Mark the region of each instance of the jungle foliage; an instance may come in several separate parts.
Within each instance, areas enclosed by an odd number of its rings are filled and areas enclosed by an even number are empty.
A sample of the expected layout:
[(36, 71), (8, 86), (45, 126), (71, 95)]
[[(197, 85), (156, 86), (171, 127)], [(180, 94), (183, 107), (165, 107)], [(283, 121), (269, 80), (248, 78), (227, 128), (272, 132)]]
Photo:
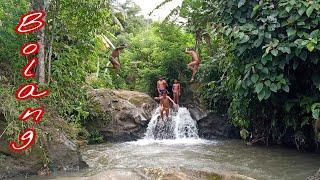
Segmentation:
[[(86, 93), (88, 89), (103, 87), (113, 88), (118, 84), (115, 72), (113, 71), (111, 67), (107, 67), (108, 57), (111, 50), (101, 39), (99, 35), (104, 35), (114, 39), (114, 44), (119, 45), (117, 35), (126, 33), (130, 33), (131, 30), (126, 31), (120, 28), (125, 28), (131, 24), (138, 25), (145, 23), (144, 19), (134, 18), (134, 13), (138, 12), (137, 7), (128, 6), (127, 9), (122, 9), (118, 11), (115, 4), (110, 1), (90, 0), (86, 1), (70, 0), (53, 0), (48, 4), (49, 1), (37, 1), (37, 6), (41, 6), (45, 5), (46, 11), (45, 42), (44, 46), (46, 53), (45, 57), (46, 81), (44, 84), (40, 84), (40, 89), (50, 89), (51, 94), (47, 97), (36, 100), (24, 101), (17, 101), (14, 96), (16, 89), (22, 84), (29, 82), (37, 83), (37, 79), (25, 79), (21, 76), (20, 71), (27, 63), (27, 59), (19, 54), (21, 46), (25, 43), (32, 41), (38, 41), (37, 34), (19, 35), (14, 32), (14, 28), (19, 20), (20, 16), (35, 9), (35, 1), (23, 0), (16, 0), (12, 1), (0, 1), (0, 66), (0, 98), (1, 102), (0, 109), (0, 138), (7, 140), (17, 139), (20, 130), (30, 126), (33, 122), (27, 123), (17, 120), (18, 115), (27, 107), (32, 107), (45, 106), (48, 112), (46, 118), (57, 111), (59, 116), (63, 117), (69, 124), (80, 132), (84, 128), (82, 127), (89, 114)], [(122, 14), (127, 15), (129, 11), (133, 14), (130, 20), (122, 19)], [(121, 26), (117, 23), (121, 21), (125, 21), (128, 23)]]
[[(319, 136), (313, 132), (315, 121), (319, 119), (320, 81), (320, 64), (319, 60), (320, 44), (320, 35), (319, 26), (320, 15), (319, 11), (320, 1), (286, 0), (273, 1), (269, 0), (252, 1), (242, 0), (210, 0), (206, 1), (196, 0), (184, 0), (183, 5), (179, 7), (180, 15), (188, 20), (186, 27), (196, 35), (196, 39), (200, 42), (199, 49), (208, 48), (212, 50), (212, 55), (203, 66), (203, 82), (207, 84), (202, 93), (210, 108), (216, 110), (227, 106), (230, 117), (235, 125), (242, 128), (245, 140), (250, 133), (256, 138), (264, 138), (266, 143), (271, 142), (285, 142), (288, 134), (295, 137), (295, 144), (304, 143), (305, 147), (313, 149)], [(299, 137), (305, 140), (299, 143)]]
[(130, 43), (130, 47), (123, 55), (123, 59), (128, 61), (123, 71), (127, 74), (127, 82), (132, 90), (134, 89), (154, 95), (157, 95), (156, 86), (157, 79), (161, 76), (165, 77), (170, 85), (174, 79), (179, 79), (185, 82), (186, 78), (190, 76), (190, 73), (186, 65), (188, 61), (188, 57), (184, 53), (185, 49), (183, 48), (193, 45), (194, 39), (192, 35), (183, 31), (178, 26), (169, 23), (165, 24), (153, 23), (149, 28), (145, 29), (135, 36), (129, 39)]
[[(50, 119), (52, 115), (59, 115), (73, 127), (72, 137), (78, 136), (86, 136), (91, 143), (101, 142), (101, 135), (96, 132), (87, 133), (84, 126), (90, 117), (90, 106), (86, 95), (88, 90), (99, 88), (110, 88), (140, 90), (151, 94), (155, 92), (155, 83), (160, 74), (170, 78), (185, 77), (184, 74), (189, 73), (186, 69), (186, 59), (182, 48), (192, 45), (193, 37), (174, 24), (167, 24), (153, 23), (139, 14), (140, 8), (130, 0), (122, 4), (112, 1), (90, 0), (86, 1), (70, 0), (53, 0), (48, 4), (44, 3), (50, 1), (35, 1), (37, 2), (25, 0), (21, 1), (0, 1), (0, 83), (1, 102), (0, 109), (0, 138), (7, 140), (17, 139), (20, 130), (31, 126), (32, 122), (25, 123), (17, 120), (18, 115), (27, 107), (45, 106), (47, 111), (45, 118)], [(26, 65), (27, 59), (19, 54), (20, 47), (25, 43), (38, 40), (37, 34), (19, 35), (14, 32), (14, 28), (22, 14), (32, 11), (35, 6), (40, 7), (45, 6), (46, 11), (45, 42), (45, 68), (46, 82), (40, 85), (40, 89), (50, 89), (50, 96), (41, 99), (26, 101), (17, 101), (14, 96), (16, 89), (22, 84), (29, 82), (38, 83), (37, 78), (27, 80), (21, 77), (20, 70)], [(128, 48), (120, 55), (121, 70), (118, 74), (109, 62), (109, 56), (112, 50), (111, 45), (104, 41), (103, 36), (107, 37), (115, 47), (121, 44), (127, 44)]]

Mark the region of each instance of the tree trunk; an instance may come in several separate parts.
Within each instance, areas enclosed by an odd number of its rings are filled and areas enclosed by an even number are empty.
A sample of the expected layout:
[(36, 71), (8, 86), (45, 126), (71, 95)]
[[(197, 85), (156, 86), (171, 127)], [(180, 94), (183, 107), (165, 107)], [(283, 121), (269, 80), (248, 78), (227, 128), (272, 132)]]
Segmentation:
[[(55, 25), (56, 19), (55, 15), (54, 14), (53, 21), (51, 32), (52, 33), (51, 36), (49, 44), (49, 49), (47, 50), (49, 50), (47, 62), (48, 62), (48, 85), (50, 84), (51, 80), (51, 67), (52, 53), (52, 49), (54, 38)], [(57, 9), (55, 9), (55, 12), (57, 12)]]
[[(39, 69), (38, 73), (39, 83), (45, 83), (45, 28), (43, 28), (38, 32), (39, 40), (38, 42), (40, 46), (38, 57), (39, 62), (38, 65)], [(43, 11), (46, 11), (48, 3), (48, 0), (43, 0), (39, 5), (39, 9)], [(45, 22), (45, 17), (43, 19)]]
[[(37, 34), (39, 40), (38, 41), (40, 47), (38, 55), (38, 58), (39, 62), (37, 68), (37, 72), (39, 80), (39, 83), (45, 83), (45, 28), (40, 29)], [(31, 4), (34, 10), (40, 10), (46, 12), (49, 2), (49, 0), (31, 0)], [(46, 18), (44, 16), (43, 20), (45, 21)]]
[[(49, 51), (47, 60), (48, 64), (48, 70), (47, 68), (48, 75), (48, 79), (47, 84), (49, 85), (51, 81), (51, 65), (52, 59), (53, 43), (55, 34), (56, 22), (56, 18), (58, 15), (60, 1), (58, 0), (51, 2), (51, 4), (50, 5), (54, 8), (52, 8), (54, 12), (53, 14), (53, 18), (52, 27), (50, 30), (48, 27), (48, 31), (51, 32), (51, 37), (49, 42), (48, 45), (49, 46), (48, 51)], [(49, 4), (47, 7), (49, 8)]]
[(52, 36), (49, 47), (48, 63), (48, 86), (50, 84), (51, 78), (51, 64), (52, 50), (53, 37), (53, 33)]

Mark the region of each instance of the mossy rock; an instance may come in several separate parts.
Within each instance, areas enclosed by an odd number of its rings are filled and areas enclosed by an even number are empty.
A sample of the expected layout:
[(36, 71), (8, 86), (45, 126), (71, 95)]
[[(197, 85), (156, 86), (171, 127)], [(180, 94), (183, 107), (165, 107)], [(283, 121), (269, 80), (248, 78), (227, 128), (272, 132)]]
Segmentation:
[(129, 102), (137, 106), (141, 106), (140, 107), (144, 105), (142, 104), (152, 104), (152, 100), (153, 101), (150, 97), (134, 96), (136, 97), (131, 97), (129, 100)]
[(121, 90), (102, 89), (96, 89), (88, 92), (88, 97), (90, 100), (89, 114), (89, 119), (86, 123), (86, 127), (89, 132), (97, 130), (104, 136), (104, 140), (113, 141), (117, 141), (134, 140), (142, 137), (146, 129), (146, 125), (151, 118), (152, 114), (152, 110), (156, 107), (157, 103), (148, 95), (140, 92)]

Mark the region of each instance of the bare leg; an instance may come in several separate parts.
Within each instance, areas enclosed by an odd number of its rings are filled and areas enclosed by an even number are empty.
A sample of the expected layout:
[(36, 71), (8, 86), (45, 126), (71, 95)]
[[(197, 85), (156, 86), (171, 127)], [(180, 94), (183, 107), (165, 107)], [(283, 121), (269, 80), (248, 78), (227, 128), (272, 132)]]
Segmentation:
[(197, 72), (197, 70), (199, 66), (199, 62), (195, 61), (192, 62), (188, 64), (188, 68), (192, 70), (192, 77), (190, 81), (191, 82), (195, 81), (194, 80), (195, 75)]
[(116, 61), (115, 60), (115, 65), (114, 66), (117, 71), (120, 71), (120, 63)]
[(163, 120), (163, 115), (164, 117), (163, 112), (164, 112), (163, 108), (161, 108), (161, 112), (160, 112), (162, 120)]
[(110, 59), (111, 62), (115, 70), (116, 69), (118, 72), (120, 69), (120, 63), (117, 61), (113, 59)]
[(197, 71), (196, 69), (191, 70), (193, 71), (192, 74), (192, 76), (190, 82), (193, 82), (194, 80), (195, 75)]
[(167, 118), (169, 117), (169, 108), (166, 108), (165, 110)]
[(193, 70), (194, 68), (194, 62), (192, 62), (187, 65), (190, 70)]

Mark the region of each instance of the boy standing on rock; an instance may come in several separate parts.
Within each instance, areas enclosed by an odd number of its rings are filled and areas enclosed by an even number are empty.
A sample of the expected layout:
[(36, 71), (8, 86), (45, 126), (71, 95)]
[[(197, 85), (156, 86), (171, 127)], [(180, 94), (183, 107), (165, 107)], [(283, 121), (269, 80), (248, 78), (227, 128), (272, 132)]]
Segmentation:
[(161, 76), (157, 82), (157, 88), (159, 95), (159, 96), (164, 92), (168, 93), (167, 92), (167, 85), (168, 87), (166, 80)]
[(179, 101), (181, 93), (180, 85), (179, 81), (175, 79), (174, 82), (173, 87), (172, 85), (173, 98), (175, 103), (178, 104), (179, 104)]

